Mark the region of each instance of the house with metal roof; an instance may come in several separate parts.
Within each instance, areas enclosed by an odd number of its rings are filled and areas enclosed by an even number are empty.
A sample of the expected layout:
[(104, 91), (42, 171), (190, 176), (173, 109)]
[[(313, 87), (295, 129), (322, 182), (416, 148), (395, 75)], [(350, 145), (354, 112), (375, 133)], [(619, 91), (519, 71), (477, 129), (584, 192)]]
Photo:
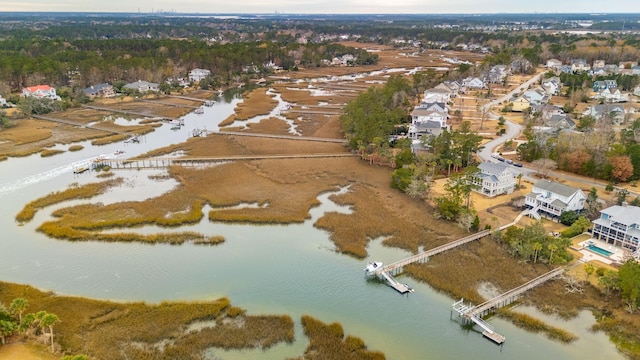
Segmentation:
[(532, 192), (525, 196), (525, 206), (530, 209), (529, 213), (532, 217), (540, 219), (540, 212), (552, 217), (559, 217), (564, 211), (570, 211), (581, 212), (584, 208), (584, 203), (586, 199), (586, 195), (580, 189), (548, 180), (539, 180), (533, 185)]
[(592, 234), (594, 238), (615, 246), (631, 250), (636, 259), (640, 259), (640, 249), (638, 245), (640, 238), (640, 207), (634, 206), (622, 206), (616, 205), (600, 211), (600, 218), (593, 221)]
[(482, 162), (478, 167), (480, 174), (473, 179), (474, 184), (478, 186), (478, 188), (474, 190), (488, 197), (494, 197), (501, 194), (509, 194), (513, 192), (516, 184), (515, 175), (511, 170), (508, 165), (502, 163)]

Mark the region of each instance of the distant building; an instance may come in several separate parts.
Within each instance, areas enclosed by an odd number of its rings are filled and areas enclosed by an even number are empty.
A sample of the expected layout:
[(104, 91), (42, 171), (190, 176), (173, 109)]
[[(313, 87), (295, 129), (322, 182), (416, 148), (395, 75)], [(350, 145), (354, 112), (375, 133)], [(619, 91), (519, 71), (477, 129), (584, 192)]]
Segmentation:
[(530, 213), (533, 217), (540, 218), (539, 211), (553, 217), (558, 217), (563, 213), (567, 211), (572, 211), (581, 212), (584, 207), (584, 203), (586, 196), (580, 189), (547, 180), (539, 180), (533, 185), (532, 192), (525, 196), (525, 205), (530, 209)]
[(0, 106), (5, 107), (7, 106), (7, 103), (5, 99), (0, 95)]
[(27, 87), (22, 89), (22, 95), (25, 97), (33, 97), (42, 99), (45, 98), (54, 100), (58, 100), (62, 99), (56, 94), (56, 89), (48, 85), (39, 85), (35, 86)]
[(474, 178), (473, 183), (479, 187), (476, 191), (488, 197), (493, 197), (502, 194), (510, 194), (514, 191), (516, 183), (514, 174), (507, 164), (502, 163), (482, 162), (478, 167), (480, 173), (478, 177)]
[(159, 86), (157, 83), (153, 83), (141, 80), (139, 80), (139, 81), (127, 84), (123, 86), (123, 88), (137, 91), (141, 93), (149, 92), (150, 91), (155, 92), (159, 91)]
[(83, 90), (84, 94), (91, 98), (98, 97), (111, 97), (115, 96), (115, 92), (113, 86), (107, 83), (102, 83), (104, 84), (99, 84), (88, 87)]
[(199, 82), (207, 77), (211, 75), (211, 71), (206, 69), (201, 69), (197, 68), (192, 70), (191, 70), (188, 75), (190, 81), (195, 82)]
[(640, 258), (640, 250), (638, 246), (640, 238), (640, 207), (632, 206), (618, 206), (616, 205), (600, 211), (600, 218), (593, 221), (592, 235), (596, 239), (601, 240), (618, 247), (629, 249), (633, 254), (636, 259)]

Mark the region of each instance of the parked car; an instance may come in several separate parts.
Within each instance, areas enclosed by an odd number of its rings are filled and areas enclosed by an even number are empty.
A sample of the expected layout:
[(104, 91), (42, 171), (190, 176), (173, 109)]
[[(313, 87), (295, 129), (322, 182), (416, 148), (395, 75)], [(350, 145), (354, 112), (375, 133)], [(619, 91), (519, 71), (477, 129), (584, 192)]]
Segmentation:
[(515, 162), (514, 161), (513, 166), (519, 167), (523, 167), (523, 164)]

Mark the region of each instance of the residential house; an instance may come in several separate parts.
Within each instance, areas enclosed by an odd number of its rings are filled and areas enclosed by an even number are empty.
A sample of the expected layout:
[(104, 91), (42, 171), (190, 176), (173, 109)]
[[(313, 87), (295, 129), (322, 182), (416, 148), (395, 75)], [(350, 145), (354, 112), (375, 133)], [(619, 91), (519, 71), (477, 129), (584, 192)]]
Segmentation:
[[(447, 80), (442, 83), (442, 85), (443, 85), (450, 89), (452, 93), (452, 97), (454, 97), (460, 94), (466, 93), (466, 89), (460, 82)], [(435, 87), (440, 87), (440, 85), (439, 85)]]
[(633, 75), (640, 75), (640, 66), (635, 66), (631, 68), (632, 74)]
[(412, 124), (417, 125), (421, 123), (425, 123), (428, 121), (434, 121), (439, 123), (441, 128), (448, 128), (447, 120), (449, 116), (443, 112), (425, 109), (419, 108), (415, 108), (411, 114), (412, 120)]
[(197, 68), (192, 70), (191, 70), (188, 75), (189, 80), (192, 82), (199, 82), (204, 79), (211, 75), (211, 71), (206, 69), (203, 69)]
[(617, 82), (616, 80), (598, 80), (600, 81), (595, 81), (593, 87), (593, 91), (596, 92), (601, 91), (607, 89), (614, 89), (618, 87)]
[(155, 92), (159, 91), (159, 86), (157, 83), (153, 83), (141, 80), (139, 80), (136, 82), (130, 83), (123, 86), (123, 88), (132, 90), (137, 91), (141, 93), (149, 92), (150, 91)]
[(637, 96), (640, 96), (640, 86), (636, 86), (634, 89), (633, 94)]
[(479, 187), (473, 190), (489, 197), (493, 197), (502, 194), (511, 194), (514, 190), (516, 185), (515, 176), (507, 164), (502, 163), (482, 162), (477, 166), (481, 173), (473, 179), (473, 183)]
[(409, 125), (408, 133), (408, 137), (416, 142), (425, 136), (439, 136), (445, 128), (442, 127), (440, 122), (436, 121), (426, 120), (428, 121), (413, 124), (413, 123)]
[(550, 69), (556, 70), (560, 68), (563, 64), (562, 61), (561, 61), (557, 59), (548, 59), (546, 63), (546, 67)]
[(624, 122), (626, 113), (625, 108), (621, 105), (607, 104), (590, 105), (582, 114), (586, 116), (593, 116), (596, 120), (601, 121), (608, 118), (615, 124), (620, 124)]
[(592, 234), (593, 238), (600, 240), (612, 245), (631, 250), (636, 260), (640, 259), (640, 250), (638, 246), (640, 238), (640, 207), (634, 206), (625, 206), (615, 205), (600, 211), (600, 218), (593, 221)]
[(525, 206), (529, 208), (530, 215), (536, 218), (540, 219), (540, 212), (552, 217), (558, 217), (564, 212), (569, 211), (582, 212), (586, 196), (580, 189), (547, 180), (539, 180), (533, 185), (532, 192), (525, 196)]
[(603, 67), (598, 67), (600, 68), (592, 68), (592, 70), (588, 73), (592, 76), (603, 76), (608, 75), (608, 74), (607, 70)]
[(551, 115), (548, 119), (544, 121), (544, 125), (555, 130), (573, 130), (576, 126), (575, 122), (565, 114), (557, 114), (555, 115)]
[(531, 73), (534, 68), (533, 64), (528, 60), (523, 58), (522, 59), (518, 59), (513, 61), (510, 66), (512, 74), (513, 73)]
[(558, 95), (562, 86), (562, 84), (559, 78), (555, 76), (542, 80), (541, 87), (548, 95)]
[(547, 103), (540, 104), (531, 106), (532, 110), (532, 113), (540, 114), (540, 116), (543, 122), (548, 121), (554, 115), (565, 115), (564, 111), (560, 108), (551, 104)]
[(502, 83), (507, 78), (509, 71), (508, 67), (505, 65), (494, 65), (489, 71), (485, 77), (486, 82), (493, 83)]
[(434, 88), (425, 90), (422, 102), (427, 102), (425, 103), (434, 102), (438, 102), (447, 103), (451, 100), (452, 92), (450, 89), (448, 90), (440, 88)]
[(33, 97), (37, 98), (42, 99), (60, 100), (61, 98), (56, 94), (56, 89), (48, 85), (38, 85), (36, 86), (27, 87), (22, 89), (22, 95), (25, 97)]
[(620, 62), (618, 66), (620, 70), (625, 69), (631, 69), (636, 66), (638, 66), (638, 62), (636, 61), (627, 61), (623, 62)]
[(601, 60), (602, 59), (598, 60), (594, 60), (592, 66), (592, 68), (604, 68), (605, 64), (605, 60)]
[(421, 109), (435, 111), (448, 114), (449, 110), (448, 106), (444, 103), (440, 102), (431, 102), (427, 103), (423, 102), (415, 109)]
[(563, 65), (558, 68), (558, 69), (559, 72), (563, 73), (567, 73), (572, 74), (574, 71), (572, 66), (570, 65)]
[(529, 99), (523, 96), (520, 96), (515, 99), (511, 101), (512, 107), (512, 111), (517, 112), (521, 112), (525, 111), (531, 107), (531, 103)]
[(531, 105), (536, 105), (544, 103), (547, 103), (549, 100), (549, 96), (545, 91), (545, 90), (539, 87), (534, 89), (525, 91), (522, 96), (528, 99)]
[(446, 83), (441, 83), (434, 87), (434, 89), (437, 89), (442, 90), (448, 92), (450, 98), (456, 97), (459, 93), (461, 86), (458, 84), (456, 87), (456, 83), (450, 82)]
[(572, 70), (574, 73), (578, 73), (591, 70), (590, 69), (590, 67), (587, 62), (586, 59), (571, 59), (570, 63)]
[(609, 74), (617, 74), (619, 71), (619, 67), (615, 64), (606, 64), (604, 67), (604, 68), (608, 75)]
[(615, 88), (607, 88), (596, 93), (592, 98), (605, 102), (611, 103), (628, 102), (628, 94), (621, 93), (619, 89)]
[(90, 98), (99, 97), (111, 97), (115, 96), (115, 91), (112, 85), (105, 83), (93, 85), (84, 89), (83, 91), (85, 95), (86, 95)]
[(468, 89), (473, 89), (477, 90), (480, 89), (484, 89), (486, 86), (485, 82), (481, 79), (476, 77), (470, 77), (463, 80), (462, 81), (463, 86), (464, 86)]

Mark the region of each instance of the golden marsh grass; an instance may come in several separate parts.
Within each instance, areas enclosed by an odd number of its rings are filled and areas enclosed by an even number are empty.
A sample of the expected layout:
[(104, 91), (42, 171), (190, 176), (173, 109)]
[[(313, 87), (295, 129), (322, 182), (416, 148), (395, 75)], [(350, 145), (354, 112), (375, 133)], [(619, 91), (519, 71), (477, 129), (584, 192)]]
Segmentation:
[[(135, 359), (199, 359), (205, 350), (212, 347), (225, 349), (266, 348), (282, 342), (292, 342), (294, 334), (292, 319), (288, 316), (278, 315), (247, 315), (244, 310), (232, 306), (227, 298), (203, 302), (163, 302), (159, 304), (131, 303), (119, 303), (108, 301), (100, 301), (42, 292), (31, 287), (0, 282), (0, 301), (7, 304), (17, 297), (25, 298), (29, 303), (28, 313), (43, 310), (56, 314), (61, 320), (55, 327), (56, 341), (62, 348), (64, 353), (76, 354), (83, 353), (94, 359), (130, 358)], [(187, 331), (190, 325), (204, 322), (211, 325), (200, 330)]]
[(41, 151), (40, 156), (43, 157), (49, 157), (59, 154), (66, 152), (64, 150), (54, 149), (45, 149)]
[(72, 152), (79, 151), (85, 148), (83, 147), (85, 146), (79, 145), (73, 145), (69, 147), (68, 151)]
[(274, 109), (277, 104), (277, 102), (271, 95), (267, 94), (267, 88), (258, 88), (247, 94), (243, 97), (243, 101), (236, 106), (235, 113), (220, 123), (220, 127), (228, 126), (235, 121), (240, 121), (247, 120), (256, 116), (269, 114)]
[(362, 339), (349, 335), (345, 337), (341, 324), (337, 323), (326, 324), (308, 315), (303, 315), (301, 319), (305, 335), (309, 338), (309, 344), (302, 358), (310, 360), (321, 359), (351, 359), (374, 360), (381, 360), (385, 359), (384, 353), (368, 350)]

